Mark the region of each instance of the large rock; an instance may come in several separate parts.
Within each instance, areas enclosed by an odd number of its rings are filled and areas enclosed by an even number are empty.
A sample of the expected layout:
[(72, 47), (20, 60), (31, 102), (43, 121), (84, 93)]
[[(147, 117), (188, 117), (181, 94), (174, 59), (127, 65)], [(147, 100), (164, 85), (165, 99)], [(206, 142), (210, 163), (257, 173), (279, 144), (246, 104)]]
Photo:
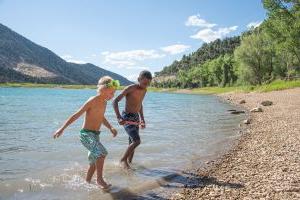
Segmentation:
[(263, 101), (262, 100), (261, 105), (266, 106), (270, 106), (274, 103), (272, 101), (266, 100), (267, 101)]

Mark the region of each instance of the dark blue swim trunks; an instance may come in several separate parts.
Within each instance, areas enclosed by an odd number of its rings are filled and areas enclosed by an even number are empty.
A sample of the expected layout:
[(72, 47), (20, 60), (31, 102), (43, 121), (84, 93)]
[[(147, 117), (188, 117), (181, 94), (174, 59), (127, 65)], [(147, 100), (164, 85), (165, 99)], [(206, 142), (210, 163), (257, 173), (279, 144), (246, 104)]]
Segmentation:
[[(127, 133), (129, 137), (129, 144), (133, 142), (140, 141), (139, 130), (139, 126), (137, 125), (129, 124), (125, 124), (124, 126), (125, 130)], [(138, 113), (128, 113), (124, 111), (122, 113), (122, 119), (127, 121), (138, 122), (138, 123), (140, 122), (139, 115)]]

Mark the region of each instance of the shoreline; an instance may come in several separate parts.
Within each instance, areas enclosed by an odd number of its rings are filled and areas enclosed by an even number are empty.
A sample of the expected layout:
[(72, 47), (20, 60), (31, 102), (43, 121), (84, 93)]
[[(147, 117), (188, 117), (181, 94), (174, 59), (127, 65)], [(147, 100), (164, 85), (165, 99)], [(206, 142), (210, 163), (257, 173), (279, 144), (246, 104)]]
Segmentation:
[[(299, 153), (300, 145), (300, 141), (295, 139), (300, 137), (300, 88), (295, 88), (286, 90), (263, 93), (230, 93), (218, 95), (223, 100), (237, 106), (241, 106), (249, 111), (253, 108), (259, 106), (260, 102), (267, 100), (271, 100), (274, 104), (270, 106), (261, 106), (264, 112), (250, 113), (249, 117), (250, 121), (250, 125), (241, 125), (246, 128), (241, 132), (240, 137), (228, 152), (209, 162), (203, 167), (185, 170), (183, 173), (188, 174), (187, 181), (170, 194), (167, 190), (162, 190), (162, 196), (171, 199), (252, 199), (258, 198), (269, 199), (300, 199), (300, 157)], [(238, 104), (243, 98), (247, 102), (244, 104)]]
[[(189, 186), (194, 187), (198, 178), (193, 174), (195, 170), (199, 168), (204, 169), (209, 169), (213, 165), (224, 155), (228, 153), (232, 148), (236, 146), (238, 141), (241, 136), (241, 132), (246, 128), (238, 125), (249, 116), (249, 113), (243, 108), (239, 105), (232, 104), (233, 108), (239, 110), (245, 110), (242, 119), (236, 123), (234, 130), (235, 134), (232, 136), (227, 138), (219, 143), (216, 143), (217, 147), (211, 152), (207, 155), (202, 155), (190, 161), (190, 163), (183, 167), (178, 169), (170, 174), (161, 177), (151, 181), (147, 181), (142, 184), (124, 188), (118, 191), (113, 191), (108, 193), (104, 198), (111, 199), (134, 199), (136, 200), (151, 199), (153, 194), (159, 199), (165, 200), (170, 198), (174, 193), (178, 193), (178, 189)], [(224, 99), (218, 96), (214, 95), (221, 103), (227, 103)]]
[[(276, 80), (268, 84), (264, 84), (259, 86), (250, 86), (252, 85), (244, 86), (240, 86), (218, 87), (209, 87), (188, 89), (172, 88), (161, 88), (149, 87), (148, 90), (150, 92), (177, 93), (182, 94), (206, 94), (215, 95), (228, 93), (233, 92), (231, 93), (256, 92), (267, 92), (281, 90), (290, 89), (300, 87), (300, 80), (282, 81), (284, 80)], [(52, 84), (30, 83), (0, 83), (0, 88), (10, 88), (8, 87), (17, 88), (43, 88), (66, 89), (95, 89), (98, 87), (95, 85), (78, 85), (56, 84)], [(121, 86), (117, 90), (121, 90), (126, 86)]]

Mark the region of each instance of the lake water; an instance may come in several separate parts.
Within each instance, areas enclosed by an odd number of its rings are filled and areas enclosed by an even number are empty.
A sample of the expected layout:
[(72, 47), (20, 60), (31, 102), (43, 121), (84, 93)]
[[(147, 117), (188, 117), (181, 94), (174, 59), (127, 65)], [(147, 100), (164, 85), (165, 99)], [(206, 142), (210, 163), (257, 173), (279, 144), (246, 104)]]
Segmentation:
[[(95, 90), (48, 89), (40, 88), (0, 88), (0, 199), (100, 199), (103, 192), (94, 185), (85, 183), (85, 176), (88, 165), (86, 149), (82, 146), (79, 140), (79, 132), (82, 122), (82, 118), (67, 129), (62, 137), (57, 140), (52, 139), (52, 133), (77, 109), (91, 96), (95, 94)], [(127, 172), (121, 169), (118, 164), (120, 158), (128, 144), (128, 138), (122, 127), (117, 124), (111, 102), (108, 103), (106, 114), (107, 119), (116, 127), (119, 133), (117, 137), (113, 138), (106, 128), (102, 128), (100, 140), (109, 152), (104, 168), (105, 179), (115, 186), (114, 190), (133, 187), (169, 174), (193, 165), (200, 165), (208, 157), (213, 156), (230, 146), (230, 141), (237, 137), (238, 124), (244, 116), (230, 115), (227, 110), (234, 107), (221, 101), (216, 96), (161, 93), (150, 92), (145, 96), (144, 110), (147, 128), (140, 132), (142, 143), (137, 149), (134, 160), (133, 171)]]

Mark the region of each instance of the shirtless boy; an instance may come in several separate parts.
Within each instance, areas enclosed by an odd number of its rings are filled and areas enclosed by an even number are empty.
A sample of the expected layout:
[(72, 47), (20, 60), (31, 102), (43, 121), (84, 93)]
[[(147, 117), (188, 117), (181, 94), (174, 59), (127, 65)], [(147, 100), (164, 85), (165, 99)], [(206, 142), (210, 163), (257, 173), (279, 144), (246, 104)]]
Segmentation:
[[(142, 71), (139, 75), (138, 79), (138, 83), (129, 86), (124, 89), (121, 93), (113, 102), (114, 109), (119, 123), (120, 125), (124, 125), (125, 130), (129, 137), (129, 145), (123, 156), (120, 161), (124, 168), (129, 169), (130, 167), (129, 163), (132, 163), (134, 152), (136, 148), (141, 142), (139, 134), (139, 125), (143, 130), (145, 127), (145, 122), (143, 112), (143, 107), (142, 103), (145, 95), (147, 91), (147, 88), (150, 84), (152, 80), (152, 74), (148, 71)], [(126, 97), (125, 110), (120, 114), (118, 103), (124, 98), (122, 97)]]
[(103, 189), (108, 189), (111, 185), (107, 183), (103, 178), (103, 170), (104, 160), (107, 154), (107, 151), (103, 145), (99, 141), (100, 128), (103, 123), (111, 132), (114, 138), (117, 134), (117, 131), (110, 124), (107, 120), (104, 115), (106, 108), (107, 101), (113, 98), (115, 91), (119, 85), (119, 81), (115, 80), (108, 76), (104, 76), (99, 80), (98, 85), (97, 95), (89, 98), (84, 105), (65, 122), (65, 124), (54, 133), (53, 137), (57, 138), (62, 135), (64, 130), (72, 123), (78, 119), (81, 115), (85, 113), (85, 117), (82, 128), (80, 132), (80, 140), (83, 145), (88, 149), (88, 159), (90, 164), (87, 173), (86, 180), (89, 184), (95, 171), (97, 171), (97, 178), (96, 183)]

